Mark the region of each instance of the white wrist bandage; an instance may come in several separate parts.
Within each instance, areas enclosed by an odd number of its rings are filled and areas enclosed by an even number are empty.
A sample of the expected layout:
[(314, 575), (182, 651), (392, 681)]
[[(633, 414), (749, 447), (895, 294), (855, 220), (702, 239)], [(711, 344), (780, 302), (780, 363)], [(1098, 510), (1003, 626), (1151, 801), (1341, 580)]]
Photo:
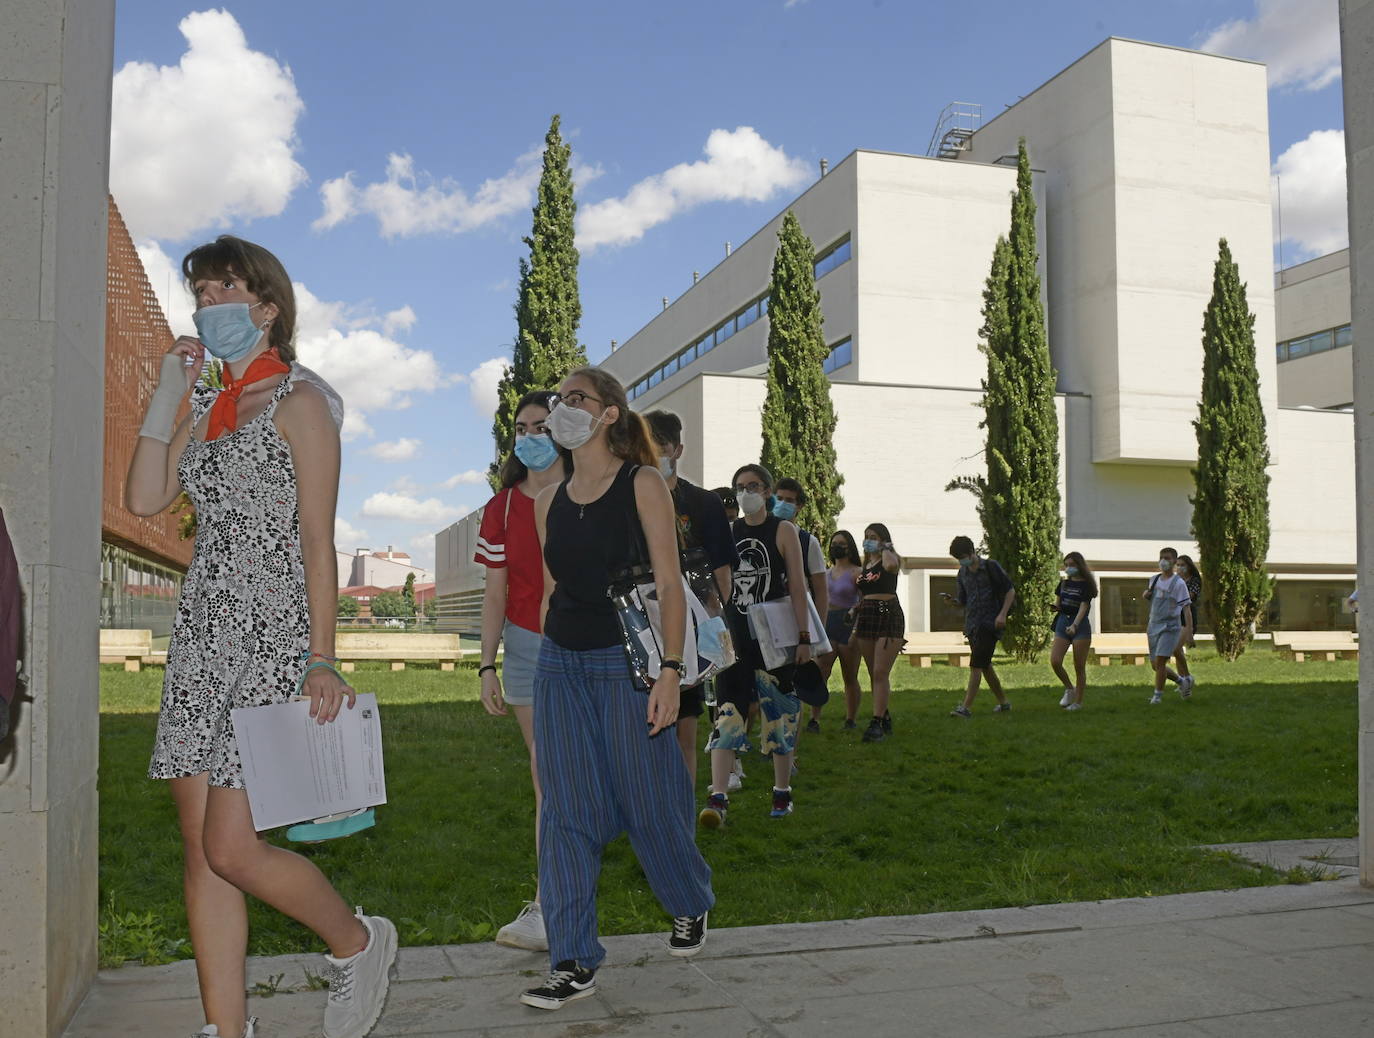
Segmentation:
[(169, 353), (162, 357), (159, 382), (149, 404), (139, 435), (170, 444), (175, 428), (176, 414), (185, 393), (184, 385), (185, 371), (183, 359), (178, 355)]

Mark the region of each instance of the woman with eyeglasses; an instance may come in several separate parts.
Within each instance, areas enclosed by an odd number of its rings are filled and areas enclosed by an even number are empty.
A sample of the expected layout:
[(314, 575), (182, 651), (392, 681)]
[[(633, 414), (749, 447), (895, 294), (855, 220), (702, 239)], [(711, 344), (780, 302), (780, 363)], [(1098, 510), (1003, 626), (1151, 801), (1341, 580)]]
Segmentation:
[[(610, 374), (591, 366), (571, 372), (551, 400), (546, 425), (555, 442), (573, 455), (572, 476), (542, 491), (534, 506), (544, 561), (543, 638), (534, 685), (534, 729), (542, 802), (539, 853), (539, 883), (552, 970), (544, 983), (521, 994), (523, 1004), (551, 1010), (595, 992), (595, 973), (606, 953), (597, 938), (596, 896), (604, 846), (623, 831), (627, 833), (652, 890), (674, 921), (668, 949), (682, 958), (698, 953), (706, 940), (708, 912), (714, 902), (709, 869), (694, 843), (692, 787), (672, 729), (679, 709), (686, 611), (671, 497), (657, 466), (657, 453), (643, 419), (630, 409), (623, 386)], [(662, 614), (663, 666), (647, 695), (633, 683), (618, 617), (608, 593), (612, 577), (635, 562), (640, 529), (649, 553)]]
[[(859, 602), (858, 578), (862, 572), (862, 560), (852, 534), (846, 530), (839, 530), (830, 538), (829, 555), (831, 566), (827, 572), (828, 608), (825, 629), (834, 651), (821, 656), (818, 662), (827, 683), (837, 659), (840, 665), (845, 695), (846, 718), (843, 727), (854, 730), (862, 693), (858, 678), (860, 659), (858, 644), (853, 637), (854, 612)], [(820, 707), (812, 707), (813, 720), (819, 717)]]
[[(735, 571), (729, 614), (739, 661), (717, 677), (717, 708), (714, 728), (706, 747), (711, 754), (712, 790), (698, 820), (706, 828), (719, 828), (725, 821), (730, 780), (738, 752), (751, 749), (747, 731), (750, 708), (757, 701), (762, 719), (762, 753), (772, 758), (774, 777), (770, 818), (785, 818), (793, 812), (791, 772), (800, 716), (800, 702), (793, 692), (793, 671), (811, 660), (810, 606), (797, 527), (771, 513), (773, 477), (762, 465), (750, 464), (736, 471), (733, 482), (741, 514), (732, 527), (741, 562)], [(793, 663), (768, 671), (747, 617), (751, 605), (789, 598), (800, 638)]]
[[(534, 739), (534, 679), (541, 643), (540, 622), (544, 577), (533, 503), (540, 493), (571, 473), (570, 459), (555, 445), (546, 428), (552, 392), (538, 391), (525, 394), (515, 406), (514, 441), (501, 469), (502, 489), (489, 501), (483, 512), (473, 560), (487, 569), (483, 598), (479, 676), (482, 706), (493, 716), (505, 716), (513, 710), (527, 749), (535, 799), (535, 844), (537, 856), (539, 811), (542, 798)], [(538, 889), (515, 919), (497, 931), (496, 944), (539, 951), (548, 949)], [(495, 663), (497, 651), (505, 644), (500, 672)]]
[(865, 742), (881, 742), (893, 731), (889, 704), (891, 691), (890, 674), (896, 658), (905, 642), (905, 617), (896, 593), (900, 558), (895, 552), (890, 534), (884, 523), (869, 524), (864, 533), (862, 567), (857, 583), (861, 598), (856, 611), (853, 636), (868, 670), (873, 700), (873, 716), (861, 739)]

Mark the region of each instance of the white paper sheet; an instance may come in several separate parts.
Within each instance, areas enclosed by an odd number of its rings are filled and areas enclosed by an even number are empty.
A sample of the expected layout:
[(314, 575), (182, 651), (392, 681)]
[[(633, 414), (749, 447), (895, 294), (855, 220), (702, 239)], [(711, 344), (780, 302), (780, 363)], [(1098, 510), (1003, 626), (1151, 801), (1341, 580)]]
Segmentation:
[[(799, 632), (790, 596), (749, 607), (748, 616), (752, 630), (759, 644), (766, 669), (773, 669), (795, 661), (795, 651), (799, 641)], [(814, 604), (808, 595), (807, 602), (810, 620), (813, 658), (834, 651)]]
[(309, 716), (309, 700), (231, 710), (254, 826), (259, 832), (335, 813), (386, 804), (380, 717), (374, 693), (361, 693), (351, 710), (345, 704), (334, 721), (321, 725)]

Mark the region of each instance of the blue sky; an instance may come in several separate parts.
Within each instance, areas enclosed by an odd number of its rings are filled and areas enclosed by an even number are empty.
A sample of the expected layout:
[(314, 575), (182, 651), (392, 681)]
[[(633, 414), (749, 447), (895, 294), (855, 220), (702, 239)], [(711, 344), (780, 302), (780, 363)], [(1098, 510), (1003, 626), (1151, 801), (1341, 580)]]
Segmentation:
[(923, 153), (939, 112), (951, 100), (980, 102), (990, 117), (1112, 34), (1257, 58), (1270, 64), (1271, 151), (1282, 182), (1286, 262), (1344, 246), (1344, 169), (1335, 0), (1059, 0), (1033, 5), (995, 0), (972, 6), (885, 0), (707, 0), (693, 4), (511, 0), (501, 4), (422, 0), (391, 9), (374, 4), (246, 1), (219, 8), (119, 0), (110, 182), (175, 329), (185, 331), (189, 306), (171, 274), (187, 248), (226, 230), (260, 242), (280, 255), (301, 290), (301, 357), (336, 384), (349, 404), (337, 537), (340, 549), (394, 545), (430, 565), (433, 532), (485, 501), (493, 388), (513, 334), (514, 283), (544, 136), (552, 113), (560, 113), (578, 171), (584, 344), (594, 362), (633, 332), (723, 256), (724, 241), (744, 241), (814, 177), (821, 157), (836, 162), (858, 147)]

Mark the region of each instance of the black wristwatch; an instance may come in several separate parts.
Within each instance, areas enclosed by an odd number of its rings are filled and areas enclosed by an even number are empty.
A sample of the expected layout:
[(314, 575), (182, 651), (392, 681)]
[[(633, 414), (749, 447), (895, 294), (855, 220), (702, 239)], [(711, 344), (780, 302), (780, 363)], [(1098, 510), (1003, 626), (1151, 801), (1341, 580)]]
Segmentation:
[(799, 634), (799, 645), (811, 645), (811, 637), (809, 632), (805, 631), (801, 631)]
[(682, 677), (684, 673), (684, 667), (683, 662), (675, 659), (664, 659), (661, 665), (663, 669), (673, 669)]

